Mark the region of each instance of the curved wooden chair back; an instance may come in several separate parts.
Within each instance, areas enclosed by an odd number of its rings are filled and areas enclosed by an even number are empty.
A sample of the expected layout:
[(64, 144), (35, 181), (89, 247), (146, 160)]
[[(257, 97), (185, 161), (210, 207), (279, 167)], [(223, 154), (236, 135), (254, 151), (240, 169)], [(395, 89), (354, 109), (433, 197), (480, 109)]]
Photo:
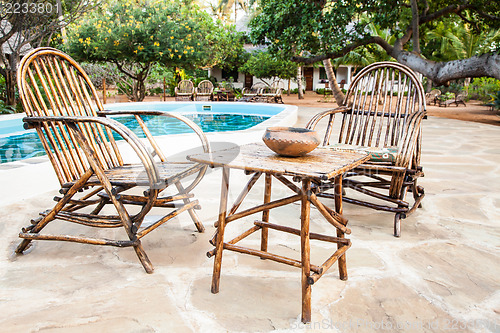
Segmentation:
[(202, 80), (198, 85), (197, 90), (197, 94), (201, 94), (208, 95), (213, 93), (214, 87), (213, 83), (209, 80)]
[(264, 94), (271, 94), (273, 95), (280, 94), (283, 89), (283, 84), (281, 80), (277, 80), (279, 81), (273, 81), (270, 86), (266, 86), (261, 89), (261, 93)]
[(438, 98), (441, 94), (441, 91), (438, 89), (434, 89), (425, 95), (426, 97), (426, 104), (428, 105), (432, 103), (435, 104)]
[[(102, 111), (103, 107), (96, 90), (89, 78), (78, 64), (70, 57), (64, 53), (52, 48), (38, 48), (25, 56), (21, 61), (17, 79), (20, 97), (25, 111), (28, 117), (59, 116), (86, 117), (97, 117), (96, 111)], [(67, 183), (78, 180), (90, 167), (86, 157), (70, 129), (61, 122), (45, 122), (35, 126), (37, 132), (61, 184)], [(86, 140), (96, 153), (96, 158), (104, 170), (123, 165), (123, 161), (110, 130), (96, 123), (79, 123), (78, 125)]]
[(256, 82), (258, 83), (254, 83), (249, 89), (245, 88), (243, 90), (243, 95), (250, 96), (255, 96), (261, 94), (262, 89), (266, 88), (266, 84), (265, 84), (262, 82)]
[(178, 88), (177, 92), (183, 94), (190, 94), (194, 93), (194, 86), (192, 81), (188, 80), (181, 80), (178, 84), (177, 88)]
[(364, 67), (355, 78), (347, 91), (343, 105), (349, 108), (350, 112), (344, 113), (338, 142), (341, 143), (374, 147), (390, 147), (397, 146), (401, 138), (407, 121), (410, 115), (416, 112), (425, 111), (425, 104), (424, 91), (421, 83), (411, 69), (398, 63), (390, 62), (380, 62)]

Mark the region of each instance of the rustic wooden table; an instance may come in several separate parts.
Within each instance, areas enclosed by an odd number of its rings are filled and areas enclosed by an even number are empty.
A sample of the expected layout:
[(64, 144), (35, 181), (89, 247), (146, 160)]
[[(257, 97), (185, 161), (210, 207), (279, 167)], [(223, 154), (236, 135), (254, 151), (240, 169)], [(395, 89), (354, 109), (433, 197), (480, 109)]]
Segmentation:
[[(333, 151), (325, 149), (317, 149), (303, 157), (294, 158), (278, 156), (263, 144), (255, 143), (209, 153), (188, 156), (189, 160), (223, 168), (220, 206), (216, 233), (211, 241), (215, 248), (206, 255), (210, 256), (215, 255), (212, 284), (211, 289), (212, 293), (218, 293), (221, 269), (222, 251), (228, 250), (252, 255), (301, 268), (302, 272), (302, 321), (306, 323), (311, 321), (311, 287), (334, 263), (338, 261), (340, 279), (347, 280), (347, 273), (345, 253), (351, 244), (350, 240), (345, 238), (344, 234), (350, 234), (350, 230), (346, 227), (347, 221), (342, 214), (342, 174), (361, 164), (369, 158), (368, 154), (350, 151)], [(268, 228), (301, 236), (301, 261), (268, 252)], [(301, 229), (269, 223), (269, 210), (297, 202), (301, 201)], [(242, 169), (252, 176), (228, 212), (227, 207), (230, 169)], [(310, 263), (310, 239), (336, 243), (338, 248), (320, 267)], [(225, 225), (236, 220), (262, 211), (262, 220), (254, 222), (253, 226), (228, 242), (224, 242)], [(336, 228), (336, 237), (309, 232), (310, 212), (310, 204), (313, 204), (327, 221)], [(264, 203), (237, 213), (238, 209), (253, 186), (263, 173), (265, 180)], [(316, 194), (320, 189), (315, 185), (318, 180), (331, 180), (335, 193), (335, 210), (329, 208), (319, 201)], [(272, 178), (277, 179), (296, 194), (271, 201), (271, 186)], [(260, 250), (240, 246), (235, 243), (260, 230), (261, 232), (261, 246)]]

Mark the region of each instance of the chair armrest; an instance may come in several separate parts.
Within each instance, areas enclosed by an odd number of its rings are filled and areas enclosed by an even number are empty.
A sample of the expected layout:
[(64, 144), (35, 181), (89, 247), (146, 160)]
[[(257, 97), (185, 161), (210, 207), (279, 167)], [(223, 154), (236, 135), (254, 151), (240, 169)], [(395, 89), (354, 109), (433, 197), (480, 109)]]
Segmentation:
[(350, 110), (350, 108), (343, 106), (321, 112), (312, 117), (306, 125), (305, 128), (314, 130), (319, 122), (324, 118), (329, 116), (328, 123), (323, 139), (322, 145), (325, 146), (329, 144), (331, 133), (332, 135), (333, 124), (335, 117), (335, 113), (341, 113), (346, 112)]
[(314, 129), (321, 119), (322, 119), (327, 116), (336, 114), (337, 113), (341, 113), (350, 110), (350, 107), (341, 106), (339, 107), (321, 112), (313, 116), (306, 125), (306, 128), (310, 129)]
[[(105, 110), (103, 111), (97, 111), (98, 115), (102, 116), (111, 115), (135, 115), (139, 122), (142, 129), (156, 153), (162, 161), (166, 161), (166, 157), (156, 142), (149, 130), (143, 122), (140, 116), (148, 115), (163, 116), (173, 118), (183, 122), (193, 130), (200, 140), (204, 153), (208, 153), (211, 151), (209, 141), (201, 128), (189, 119), (181, 115), (164, 111), (150, 110), (136, 110), (138, 111), (130, 110), (123, 111), (117, 110), (118, 111)], [(200, 171), (197, 178), (185, 190), (190, 190), (196, 186), (203, 177), (208, 166), (204, 166)]]
[(152, 156), (137, 136), (132, 131), (122, 124), (115, 120), (107, 118), (95, 117), (78, 117), (56, 116), (46, 116), (42, 117), (28, 117), (22, 118), (26, 125), (30, 125), (41, 124), (45, 122), (55, 122), (65, 123), (70, 128), (75, 131), (80, 131), (74, 125), (77, 123), (93, 123), (100, 124), (114, 131), (124, 139), (131, 147), (135, 152), (143, 164), (150, 183), (149, 185), (151, 189), (158, 189), (163, 188), (165, 184), (163, 180), (160, 179), (158, 169), (154, 161)]
[[(106, 110), (102, 111), (98, 111), (97, 113), (99, 116), (122, 115), (135, 115), (139, 116), (152, 115), (169, 117), (177, 119), (183, 122), (191, 128), (198, 136), (202, 144), (203, 149), (205, 153), (210, 152), (210, 146), (208, 140), (205, 135), (201, 128), (189, 119), (181, 115), (172, 113), (170, 112), (154, 110)], [(147, 128), (143, 128), (143, 130), (147, 130)], [(145, 133), (146, 137), (149, 134)]]

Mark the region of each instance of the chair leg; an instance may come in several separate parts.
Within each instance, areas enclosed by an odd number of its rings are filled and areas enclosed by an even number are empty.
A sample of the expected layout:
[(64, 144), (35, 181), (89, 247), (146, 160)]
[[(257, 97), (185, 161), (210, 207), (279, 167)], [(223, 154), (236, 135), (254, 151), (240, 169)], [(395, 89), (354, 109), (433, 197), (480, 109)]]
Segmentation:
[[(81, 188), (87, 181), (93, 173), (92, 169), (88, 169), (74, 185), (67, 191), (63, 198), (56, 203), (52, 210), (30, 229), (30, 233), (37, 233), (41, 231), (48, 223), (55, 219), (56, 215), (61, 211), (70, 200)], [(28, 239), (24, 239), (18, 246), (15, 252), (19, 254), (23, 253), (31, 242), (32, 241)]]
[[(205, 230), (205, 228), (198, 216), (193, 208), (189, 208), (188, 211), (198, 231), (198, 232), (203, 233)], [(180, 194), (186, 193), (184, 188), (180, 182), (175, 183), (175, 184)], [(191, 201), (187, 198), (183, 200), (184, 204), (186, 205), (190, 203)]]
[(394, 224), (394, 236), (399, 238), (401, 233), (401, 215), (400, 213), (396, 213), (395, 215)]
[(137, 240), (138, 244), (133, 246), (136, 253), (136, 254), (145, 270), (148, 274), (150, 274), (154, 272), (154, 268), (151, 262), (141, 244), (139, 240), (138, 242)]

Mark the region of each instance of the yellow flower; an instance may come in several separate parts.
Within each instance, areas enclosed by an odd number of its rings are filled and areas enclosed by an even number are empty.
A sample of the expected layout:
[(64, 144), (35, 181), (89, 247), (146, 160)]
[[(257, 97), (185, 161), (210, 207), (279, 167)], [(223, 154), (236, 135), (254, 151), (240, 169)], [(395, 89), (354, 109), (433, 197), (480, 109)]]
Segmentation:
[(118, 46), (119, 45), (119, 41), (117, 40), (115, 40), (114, 43), (115, 46)]
[(82, 38), (79, 38), (79, 42), (82, 43), (84, 42)]
[(160, 46), (160, 43), (158, 42), (154, 42), (154, 46)]
[(142, 51), (144, 48), (143, 46), (139, 45), (138, 48), (138, 50)]
[(108, 33), (111, 33), (112, 31), (112, 29), (108, 29)]
[(172, 36), (170, 36), (170, 39), (174, 39), (174, 37)]
[(99, 48), (96, 46), (95, 49), (96, 50)]
[(135, 52), (137, 55), (138, 51), (139, 50), (134, 50), (134, 54)]
[(186, 54), (188, 53), (185, 49), (183, 53)]
[(178, 55), (179, 60), (181, 57), (181, 55)]
[(176, 53), (179, 51), (176, 49), (173, 51)]
[(160, 51), (159, 54), (161, 57), (163, 54), (163, 52)]

